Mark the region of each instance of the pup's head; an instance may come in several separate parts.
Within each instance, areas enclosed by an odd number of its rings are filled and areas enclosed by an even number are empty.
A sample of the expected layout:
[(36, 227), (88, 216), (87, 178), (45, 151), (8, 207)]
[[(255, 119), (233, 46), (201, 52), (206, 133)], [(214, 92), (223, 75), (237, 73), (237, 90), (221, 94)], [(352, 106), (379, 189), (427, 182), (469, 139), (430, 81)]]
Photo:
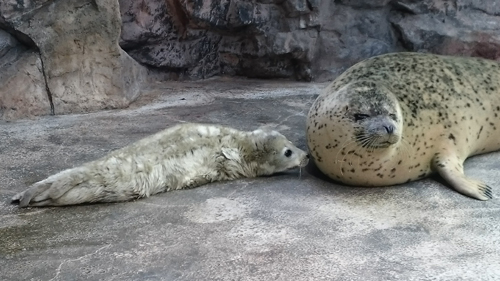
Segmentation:
[(253, 142), (253, 151), (249, 153), (247, 161), (256, 163), (257, 164), (256, 168), (258, 176), (269, 175), (290, 169), (300, 167), (304, 167), (309, 162), (309, 155), (304, 151), (298, 148), (293, 144), (284, 136), (276, 131), (264, 129), (257, 129), (251, 133)]

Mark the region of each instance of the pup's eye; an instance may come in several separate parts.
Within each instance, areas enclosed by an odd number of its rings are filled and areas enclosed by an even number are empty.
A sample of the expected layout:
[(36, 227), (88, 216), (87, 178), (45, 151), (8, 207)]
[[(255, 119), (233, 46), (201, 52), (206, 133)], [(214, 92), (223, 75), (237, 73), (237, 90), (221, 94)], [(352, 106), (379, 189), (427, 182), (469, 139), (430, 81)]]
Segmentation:
[(290, 157), (292, 155), (292, 151), (289, 149), (287, 149), (284, 154), (286, 157)]
[(365, 114), (354, 114), (355, 121), (359, 121), (367, 118), (370, 117), (369, 115)]
[(389, 117), (394, 120), (396, 121), (397, 117), (395, 114), (390, 114)]

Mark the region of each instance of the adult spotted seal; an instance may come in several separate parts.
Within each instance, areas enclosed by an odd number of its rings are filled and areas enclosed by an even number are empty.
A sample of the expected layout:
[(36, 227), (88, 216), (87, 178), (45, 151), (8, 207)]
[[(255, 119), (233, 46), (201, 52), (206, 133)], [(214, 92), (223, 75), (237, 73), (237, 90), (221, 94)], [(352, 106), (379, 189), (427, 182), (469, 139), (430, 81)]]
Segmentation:
[(354, 65), (325, 88), (313, 105), (308, 115), (307, 128), (308, 147), (316, 164), (322, 172), (333, 179), (350, 185), (369, 186), (384, 186), (407, 182), (423, 178), (434, 172), (438, 173), (457, 191), (468, 196), (482, 200), (492, 199), (492, 190), (486, 183), (465, 177), (463, 170), (463, 163), (467, 157), (500, 149), (500, 65), (493, 61), (477, 58), (456, 57), (417, 53), (392, 53), (371, 58)]
[(271, 130), (259, 129), (249, 132), (240, 131), (235, 129), (216, 125), (186, 123), (169, 128), (109, 154), (98, 160), (60, 172), (32, 185), (29, 189), (12, 197), (13, 202), (19, 202), (19, 207), (34, 206), (58, 206), (85, 203), (126, 201), (150, 196), (162, 192), (195, 187), (211, 182), (269, 175), (297, 167), (304, 167), (308, 161), (308, 154), (296, 147), (280, 133)]

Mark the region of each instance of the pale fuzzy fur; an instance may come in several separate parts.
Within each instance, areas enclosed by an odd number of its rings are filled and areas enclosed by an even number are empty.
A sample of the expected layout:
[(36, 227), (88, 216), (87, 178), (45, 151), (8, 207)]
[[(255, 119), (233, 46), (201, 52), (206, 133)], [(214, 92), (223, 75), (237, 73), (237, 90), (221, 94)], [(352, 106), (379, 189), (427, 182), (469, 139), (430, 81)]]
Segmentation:
[[(249, 133), (222, 126), (186, 123), (169, 128), (121, 149), (114, 151), (100, 159), (60, 172), (32, 185), (29, 189), (14, 196), (12, 200), (19, 203), (19, 207), (34, 206), (56, 206), (100, 202), (113, 202), (126, 201), (150, 196), (162, 192), (195, 187), (211, 182), (269, 175), (297, 167), (304, 167), (308, 161), (308, 155), (294, 145), (282, 135), (275, 131), (258, 129)], [(291, 156), (285, 156), (287, 150), (291, 150)]]

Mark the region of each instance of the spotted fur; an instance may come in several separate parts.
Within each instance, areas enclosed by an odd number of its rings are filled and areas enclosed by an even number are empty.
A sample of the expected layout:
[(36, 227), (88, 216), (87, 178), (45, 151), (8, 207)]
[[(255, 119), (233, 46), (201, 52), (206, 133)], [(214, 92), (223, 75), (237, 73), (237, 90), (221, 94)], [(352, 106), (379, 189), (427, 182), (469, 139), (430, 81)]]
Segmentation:
[(232, 180), (240, 178), (264, 176), (307, 165), (308, 155), (294, 145), (277, 131), (258, 129), (249, 133), (222, 126), (186, 123), (165, 130), (109, 154), (98, 160), (58, 173), (32, 185), (29, 189), (14, 196), (12, 200), (19, 203), (19, 207), (34, 206), (58, 206), (85, 203), (126, 201), (150, 196), (162, 192), (190, 188), (217, 181)]
[(368, 59), (353, 66), (331, 83), (316, 100), (309, 113), (307, 130), (309, 151), (320, 170), (333, 179), (350, 185), (371, 186), (384, 186), (407, 182), (423, 178), (436, 171), (458, 192), (477, 199), (486, 200), (492, 197), (491, 188), (484, 183), (465, 177), (462, 164), (468, 156), (500, 150), (500, 66), (497, 62), (476, 58), (468, 58), (416, 53), (392, 53)]

